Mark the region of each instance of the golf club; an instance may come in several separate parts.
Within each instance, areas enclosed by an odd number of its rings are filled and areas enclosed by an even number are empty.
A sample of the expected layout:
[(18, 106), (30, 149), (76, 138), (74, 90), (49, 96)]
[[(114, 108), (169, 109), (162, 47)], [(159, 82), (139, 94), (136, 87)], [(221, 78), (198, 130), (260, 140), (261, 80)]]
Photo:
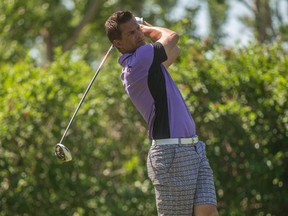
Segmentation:
[(111, 46), (105, 55), (100, 64), (98, 68), (90, 82), (81, 99), (78, 105), (75, 110), (73, 115), (69, 123), (66, 128), (60, 141), (56, 146), (55, 149), (55, 154), (58, 159), (63, 161), (66, 162), (71, 161), (72, 159), (72, 155), (69, 149), (64, 145), (62, 143), (73, 121), (86, 96), (92, 85), (99, 73), (103, 65), (104, 64), (113, 48), (113, 45), (111, 45)]
[[(76, 115), (86, 96), (92, 85), (99, 73), (103, 65), (107, 59), (114, 46), (112, 44), (111, 46), (104, 57), (99, 66), (92, 79), (89, 84), (80, 101), (74, 112), (74, 113), (69, 123), (66, 128), (60, 141), (56, 146), (55, 149), (55, 154), (58, 159), (62, 161), (67, 162), (72, 160), (72, 155), (70, 150), (64, 145), (62, 143)], [(139, 24), (143, 24), (144, 21), (143, 18), (137, 17), (135, 17), (137, 23)]]

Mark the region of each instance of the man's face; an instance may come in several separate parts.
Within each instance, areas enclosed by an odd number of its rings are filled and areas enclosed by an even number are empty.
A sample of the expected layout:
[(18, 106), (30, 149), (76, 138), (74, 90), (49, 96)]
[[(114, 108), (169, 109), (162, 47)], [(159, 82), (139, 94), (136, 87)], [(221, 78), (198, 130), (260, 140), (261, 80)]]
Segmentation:
[(139, 25), (136, 21), (135, 18), (132, 18), (131, 20), (125, 23), (120, 25), (120, 29), (122, 33), (122, 38), (119, 40), (114, 40), (114, 42), (113, 44), (119, 49), (121, 53), (126, 53), (133, 52), (139, 47), (145, 44), (145, 37)]

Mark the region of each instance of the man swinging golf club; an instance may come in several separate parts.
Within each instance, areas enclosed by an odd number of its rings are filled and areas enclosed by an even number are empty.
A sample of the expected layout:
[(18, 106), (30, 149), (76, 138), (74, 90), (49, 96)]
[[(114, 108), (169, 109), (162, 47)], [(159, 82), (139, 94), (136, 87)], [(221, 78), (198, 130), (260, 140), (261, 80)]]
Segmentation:
[[(112, 14), (106, 21), (105, 26), (107, 36), (113, 45), (119, 50), (122, 55), (118, 61), (122, 68), (121, 78), (126, 91), (134, 105), (143, 117), (147, 123), (152, 144), (148, 154), (147, 163), (148, 174), (155, 188), (157, 210), (159, 215), (211, 216), (218, 215), (216, 204), (216, 198), (212, 172), (205, 151), (205, 142), (198, 141), (194, 121), (188, 110), (181, 94), (166, 69), (173, 63), (180, 53), (180, 49), (177, 45), (179, 37), (177, 33), (166, 28), (152, 26), (146, 22), (139, 24), (139, 19), (136, 20), (132, 13), (128, 11), (119, 11)], [(149, 38), (152, 43), (145, 44), (145, 38)]]

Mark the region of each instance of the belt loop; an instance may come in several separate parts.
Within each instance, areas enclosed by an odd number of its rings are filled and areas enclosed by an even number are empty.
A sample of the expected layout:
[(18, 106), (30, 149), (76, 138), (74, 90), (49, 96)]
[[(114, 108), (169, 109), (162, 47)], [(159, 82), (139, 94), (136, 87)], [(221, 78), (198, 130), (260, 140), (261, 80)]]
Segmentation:
[(181, 146), (181, 138), (178, 138), (178, 142)]

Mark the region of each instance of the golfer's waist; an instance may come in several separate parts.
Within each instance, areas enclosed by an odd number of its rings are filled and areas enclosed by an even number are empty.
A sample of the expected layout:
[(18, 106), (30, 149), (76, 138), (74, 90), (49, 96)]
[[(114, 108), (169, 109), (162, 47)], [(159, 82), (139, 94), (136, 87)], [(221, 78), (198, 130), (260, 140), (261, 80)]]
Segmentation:
[(189, 138), (175, 138), (159, 139), (153, 139), (152, 141), (152, 145), (170, 145), (177, 144), (175, 145), (179, 144), (177, 145), (185, 144), (189, 144), (193, 145), (197, 144), (199, 140), (197, 135), (194, 136)]

